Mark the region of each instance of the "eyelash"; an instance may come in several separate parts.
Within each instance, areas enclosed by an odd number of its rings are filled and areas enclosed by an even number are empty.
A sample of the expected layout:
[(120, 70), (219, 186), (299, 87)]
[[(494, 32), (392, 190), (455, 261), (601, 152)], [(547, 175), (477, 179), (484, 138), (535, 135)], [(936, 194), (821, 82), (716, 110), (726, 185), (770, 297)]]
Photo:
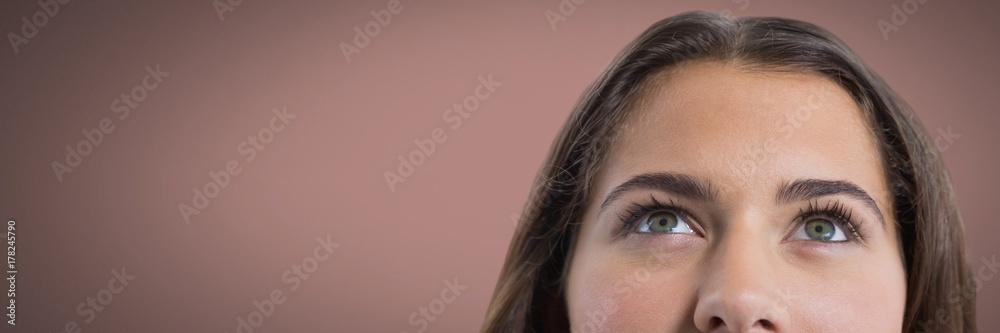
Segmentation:
[[(801, 209), (796, 219), (796, 226), (800, 225), (815, 217), (823, 217), (838, 225), (848, 235), (848, 241), (860, 242), (864, 238), (861, 232), (861, 223), (852, 221), (853, 210), (839, 201), (832, 201), (823, 206), (817, 200), (813, 200), (805, 209)], [(688, 221), (692, 220), (690, 214), (670, 198), (665, 204), (650, 194), (650, 200), (646, 202), (635, 202), (629, 205), (619, 217), (623, 224), (620, 236), (624, 237), (631, 233), (640, 219), (650, 213), (660, 211), (669, 211)]]
[(846, 234), (849, 234), (848, 241), (852, 241), (859, 242), (865, 238), (861, 233), (861, 222), (856, 222), (852, 219), (853, 211), (851, 208), (838, 201), (831, 201), (824, 205), (820, 205), (817, 200), (812, 200), (805, 210), (800, 209), (799, 217), (797, 218), (798, 224), (803, 224), (813, 217), (822, 217), (827, 219), (841, 227)]
[(654, 197), (656, 196), (650, 195), (650, 201), (646, 202), (634, 202), (627, 207), (623, 215), (619, 215), (619, 219), (623, 222), (623, 227), (621, 231), (620, 236), (624, 237), (631, 233), (641, 218), (650, 213), (660, 211), (669, 211), (688, 221), (690, 220), (690, 215), (681, 206), (677, 204), (670, 198), (665, 204)]

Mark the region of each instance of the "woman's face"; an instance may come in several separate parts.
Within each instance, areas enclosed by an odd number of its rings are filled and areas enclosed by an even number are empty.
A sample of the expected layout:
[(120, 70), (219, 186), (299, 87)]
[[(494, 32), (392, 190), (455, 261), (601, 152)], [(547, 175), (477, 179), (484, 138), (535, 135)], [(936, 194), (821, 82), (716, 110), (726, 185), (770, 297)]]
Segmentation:
[(698, 62), (683, 65), (654, 77), (636, 111), (624, 125), (594, 183), (592, 195), (574, 246), (566, 288), (570, 321), (575, 332), (899, 332), (902, 326), (906, 289), (887, 181), (875, 140), (857, 104), (835, 83), (813, 73), (752, 72), (717, 62)]

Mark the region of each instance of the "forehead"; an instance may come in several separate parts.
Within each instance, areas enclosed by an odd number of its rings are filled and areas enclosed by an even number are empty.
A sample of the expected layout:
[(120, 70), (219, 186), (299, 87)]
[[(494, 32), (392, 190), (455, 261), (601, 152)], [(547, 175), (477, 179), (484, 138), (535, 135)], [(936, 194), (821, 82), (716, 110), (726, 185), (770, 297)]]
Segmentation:
[(624, 123), (598, 178), (604, 181), (596, 189), (605, 191), (637, 174), (667, 171), (687, 174), (710, 182), (720, 190), (737, 192), (755, 190), (776, 191), (783, 181), (807, 178), (852, 181), (871, 193), (882, 206), (887, 198), (882, 165), (877, 146), (860, 109), (847, 92), (832, 81), (817, 74), (797, 72), (753, 71), (718, 62), (697, 62), (682, 65), (651, 77), (630, 118)]

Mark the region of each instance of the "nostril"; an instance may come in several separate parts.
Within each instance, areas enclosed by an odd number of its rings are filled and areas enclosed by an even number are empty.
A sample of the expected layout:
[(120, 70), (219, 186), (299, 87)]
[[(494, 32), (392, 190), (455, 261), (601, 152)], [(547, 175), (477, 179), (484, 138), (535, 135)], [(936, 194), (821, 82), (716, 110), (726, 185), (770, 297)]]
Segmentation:
[[(776, 326), (772, 322), (766, 319), (760, 319), (755, 323), (754, 328), (759, 329), (766, 331), (776, 331)], [(715, 316), (710, 319), (709, 323), (708, 330), (713, 331), (720, 328), (727, 327), (726, 323), (721, 317)]]
[(725, 322), (719, 317), (715, 316), (710, 319), (709, 326), (709, 330), (713, 330), (720, 327), (725, 326)]

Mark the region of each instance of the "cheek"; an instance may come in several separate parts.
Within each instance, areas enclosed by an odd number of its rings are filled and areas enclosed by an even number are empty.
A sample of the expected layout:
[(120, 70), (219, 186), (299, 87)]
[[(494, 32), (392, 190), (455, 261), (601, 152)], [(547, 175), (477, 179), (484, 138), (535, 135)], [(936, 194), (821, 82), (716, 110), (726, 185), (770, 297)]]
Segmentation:
[(852, 309), (856, 309), (854, 316), (860, 319), (858, 323), (872, 323), (866, 327), (873, 328), (878, 328), (878, 331), (901, 331), (906, 304), (906, 285), (904, 273), (900, 272), (879, 272), (856, 277), (859, 281), (863, 281), (867, 278), (870, 282), (862, 285), (852, 298)]
[(806, 332), (899, 332), (902, 328), (903, 307), (901, 302), (896, 302), (896, 297), (888, 297), (884, 291), (873, 288), (860, 288), (846, 291), (841, 290), (839, 295), (812, 293), (803, 293), (803, 299), (796, 304), (789, 304), (788, 308), (790, 320), (797, 327)]
[(582, 271), (572, 272), (568, 289), (568, 302), (570, 321), (574, 332), (628, 332), (661, 331), (665, 328), (673, 328), (667, 331), (676, 331), (688, 324), (693, 316), (696, 280), (689, 274), (673, 271), (655, 271), (648, 267), (637, 267), (619, 264), (618, 267), (605, 266), (599, 271)]
[(905, 280), (893, 273), (869, 269), (847, 272), (822, 279), (794, 285), (786, 290), (779, 290), (775, 309), (788, 311), (788, 317), (795, 327), (807, 332), (899, 332), (902, 328), (903, 313), (905, 308)]

